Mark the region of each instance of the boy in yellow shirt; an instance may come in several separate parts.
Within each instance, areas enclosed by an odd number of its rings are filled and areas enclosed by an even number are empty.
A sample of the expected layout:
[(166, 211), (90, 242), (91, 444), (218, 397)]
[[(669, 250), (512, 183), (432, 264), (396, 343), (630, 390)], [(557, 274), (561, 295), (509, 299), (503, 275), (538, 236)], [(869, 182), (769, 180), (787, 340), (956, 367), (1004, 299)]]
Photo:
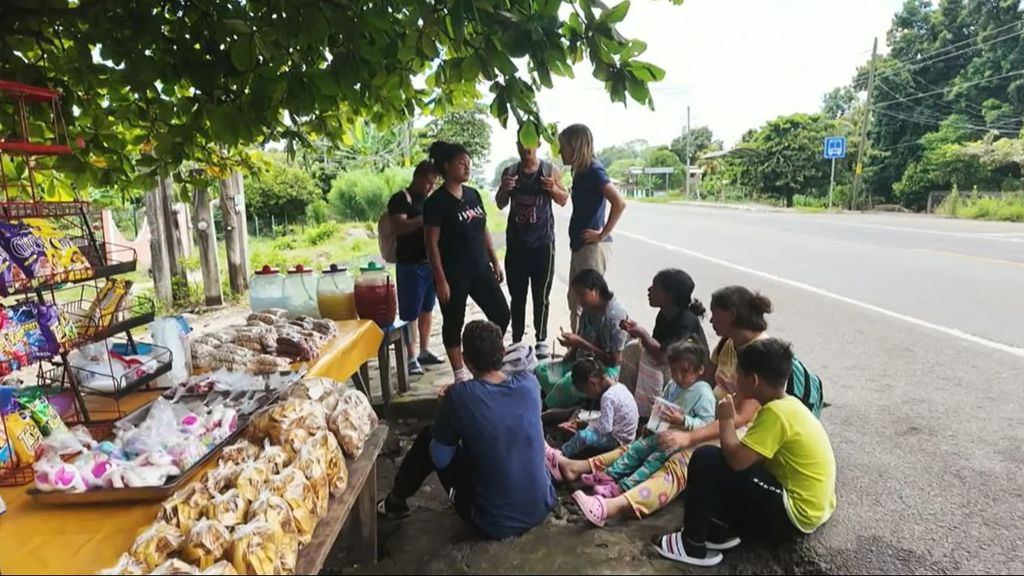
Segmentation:
[(799, 400), (785, 394), (793, 360), (790, 344), (774, 338), (765, 338), (751, 343), (738, 351), (737, 384), (740, 396), (757, 400), (762, 405), (742, 440), (737, 436), (733, 396), (725, 396), (717, 406), (721, 447), (705, 446), (695, 451), (689, 463), (683, 531), (653, 538), (657, 553), (666, 558), (695, 566), (710, 567), (722, 562), (722, 552), (739, 546), (740, 538), (736, 535), (782, 538), (811, 533), (828, 521), (836, 507), (836, 465), (829, 439), (822, 425)]

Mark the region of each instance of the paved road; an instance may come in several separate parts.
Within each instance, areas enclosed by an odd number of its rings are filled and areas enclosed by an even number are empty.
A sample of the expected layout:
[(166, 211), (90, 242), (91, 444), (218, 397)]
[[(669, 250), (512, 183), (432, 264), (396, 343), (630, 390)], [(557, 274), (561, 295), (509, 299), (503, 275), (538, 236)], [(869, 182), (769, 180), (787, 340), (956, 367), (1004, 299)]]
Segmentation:
[[(1024, 572), (1024, 480), (1024, 425), (1021, 380), (1024, 363), (1024, 226), (897, 216), (806, 215), (631, 203), (617, 234), (609, 281), (633, 317), (652, 323), (654, 314), (646, 305), (645, 290), (656, 270), (671, 265), (688, 270), (697, 282), (698, 296), (707, 302), (714, 288), (741, 283), (770, 295), (777, 309), (770, 319), (772, 334), (792, 340), (801, 358), (823, 376), (830, 408), (823, 415), (839, 460), (839, 512), (821, 533), (796, 549), (782, 564), (788, 569), (839, 572)], [(731, 558), (731, 571), (762, 571), (766, 567), (740, 552)], [(567, 270), (567, 251), (562, 246), (558, 268), (563, 280)]]

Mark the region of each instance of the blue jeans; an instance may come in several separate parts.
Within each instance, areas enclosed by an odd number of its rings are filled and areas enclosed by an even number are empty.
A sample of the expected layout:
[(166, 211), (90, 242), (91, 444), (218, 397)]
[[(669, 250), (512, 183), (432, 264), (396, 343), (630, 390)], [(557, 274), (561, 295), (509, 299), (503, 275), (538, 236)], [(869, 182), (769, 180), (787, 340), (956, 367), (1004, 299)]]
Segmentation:
[(421, 314), (432, 312), (436, 302), (436, 295), (434, 281), (430, 265), (425, 262), (420, 263), (396, 263), (396, 274), (399, 309), (399, 318), (406, 322), (415, 322)]
[(586, 428), (576, 433), (568, 442), (562, 446), (562, 453), (568, 458), (573, 458), (586, 451), (603, 453), (620, 447), (621, 443), (610, 433), (599, 434), (590, 428)]

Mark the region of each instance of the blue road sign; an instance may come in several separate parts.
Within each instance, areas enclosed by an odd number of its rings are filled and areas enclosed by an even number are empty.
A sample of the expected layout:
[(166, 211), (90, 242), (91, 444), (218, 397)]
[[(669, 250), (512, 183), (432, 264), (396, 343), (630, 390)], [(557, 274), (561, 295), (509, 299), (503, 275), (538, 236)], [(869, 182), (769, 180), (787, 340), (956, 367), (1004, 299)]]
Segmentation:
[(846, 147), (847, 141), (846, 137), (828, 137), (824, 139), (824, 159), (841, 159), (846, 157)]

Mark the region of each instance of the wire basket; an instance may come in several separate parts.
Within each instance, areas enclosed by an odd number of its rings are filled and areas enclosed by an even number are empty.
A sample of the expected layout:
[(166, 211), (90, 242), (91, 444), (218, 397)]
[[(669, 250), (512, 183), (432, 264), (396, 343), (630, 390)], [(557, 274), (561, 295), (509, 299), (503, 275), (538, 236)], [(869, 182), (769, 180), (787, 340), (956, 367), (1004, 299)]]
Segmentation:
[[(68, 366), (57, 366), (40, 376), (41, 384), (47, 387), (61, 389), (74, 386), (81, 392), (100, 396), (119, 397), (148, 385), (161, 376), (169, 372), (172, 366), (172, 354), (170, 349), (153, 344), (135, 343), (129, 340), (119, 338), (106, 340), (93, 346), (106, 347), (108, 353), (99, 359), (90, 361), (84, 354), (68, 355)], [(127, 364), (117, 356), (130, 360)]]
[(77, 336), (67, 349), (75, 348), (86, 343), (99, 341), (113, 335), (124, 333), (152, 322), (155, 318), (155, 302), (147, 296), (129, 293), (117, 309), (109, 311), (93, 310), (93, 306), (99, 296), (100, 290), (99, 286), (86, 284), (65, 289), (55, 295), (55, 299), (70, 321), (74, 324)]

